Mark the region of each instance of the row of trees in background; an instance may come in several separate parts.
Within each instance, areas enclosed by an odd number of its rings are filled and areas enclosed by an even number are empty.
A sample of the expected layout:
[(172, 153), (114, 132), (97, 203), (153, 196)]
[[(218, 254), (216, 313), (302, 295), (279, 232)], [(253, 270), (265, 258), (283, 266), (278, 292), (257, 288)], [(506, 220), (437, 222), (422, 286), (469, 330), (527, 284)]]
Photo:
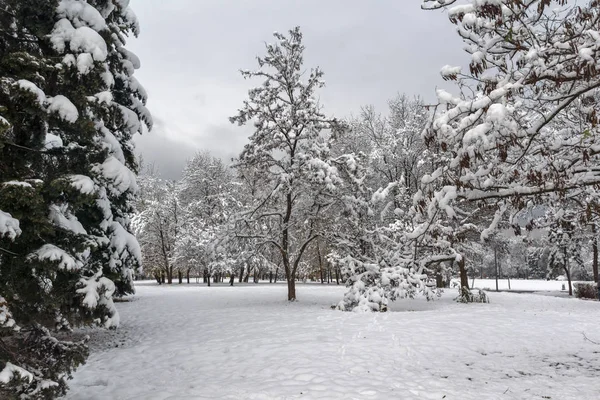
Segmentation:
[[(239, 176), (233, 168), (207, 152), (198, 152), (188, 163), (179, 181), (162, 180), (150, 165), (138, 179), (140, 190), (136, 215), (131, 223), (141, 245), (144, 266), (144, 275), (152, 277), (160, 283), (170, 283), (202, 279), (204, 283), (217, 282), (257, 282), (264, 279), (274, 282), (285, 278), (285, 271), (280, 255), (271, 249), (255, 248), (245, 238), (241, 239), (230, 230), (238, 215), (248, 209), (250, 198), (256, 195), (257, 186), (251, 188), (245, 180), (249, 177)], [(321, 241), (308, 251), (305, 258), (299, 264), (295, 274), (295, 280), (319, 279), (323, 282), (335, 281), (339, 283), (340, 277), (339, 271), (325, 259), (326, 249)]]

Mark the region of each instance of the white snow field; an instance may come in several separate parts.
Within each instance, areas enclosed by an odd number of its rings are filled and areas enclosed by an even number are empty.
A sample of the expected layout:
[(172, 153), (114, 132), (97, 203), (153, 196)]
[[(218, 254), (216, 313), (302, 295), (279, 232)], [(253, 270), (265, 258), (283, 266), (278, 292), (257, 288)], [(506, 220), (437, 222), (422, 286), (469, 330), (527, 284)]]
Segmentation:
[[(568, 282), (565, 280), (538, 280), (510, 279), (510, 290), (519, 291), (554, 291), (558, 292), (563, 291), (568, 294)], [(469, 285), (481, 289), (495, 291), (496, 285), (495, 279), (479, 279), (475, 278), (473, 286), (473, 280), (469, 278)], [(508, 281), (506, 278), (498, 279), (498, 286), (499, 290), (509, 290)], [(585, 282), (589, 284), (594, 282)], [(576, 283), (576, 280), (571, 283)], [(563, 285), (565, 289), (563, 290)]]
[(300, 301), (293, 303), (286, 302), (286, 287), (282, 284), (261, 284), (232, 287), (187, 285), (160, 286), (146, 282), (137, 286), (138, 293), (130, 302), (118, 303), (122, 324), (118, 331), (97, 332), (92, 335), (92, 353), (87, 363), (75, 373), (68, 399), (373, 399), (562, 399), (600, 399), (600, 346), (584, 339), (583, 332), (589, 339), (600, 342), (600, 303), (530, 294), (490, 293), (491, 304), (454, 304), (455, 290), (448, 290), (441, 299), (429, 303), (422, 299), (395, 301), (391, 312), (379, 314), (359, 314), (332, 310), (329, 305), (341, 299), (345, 288), (315, 284), (298, 285), (297, 291)]

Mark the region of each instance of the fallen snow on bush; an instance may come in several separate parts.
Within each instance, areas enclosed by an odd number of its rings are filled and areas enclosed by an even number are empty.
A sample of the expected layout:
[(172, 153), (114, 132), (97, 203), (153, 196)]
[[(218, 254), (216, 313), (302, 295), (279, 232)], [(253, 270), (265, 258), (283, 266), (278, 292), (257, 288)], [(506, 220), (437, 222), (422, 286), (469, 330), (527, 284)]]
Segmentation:
[(285, 285), (258, 284), (239, 287), (183, 285), (161, 286), (145, 283), (137, 286), (138, 294), (129, 302), (117, 304), (122, 317), (122, 326), (112, 337), (118, 340), (93, 351), (88, 363), (76, 372), (69, 399), (344, 399), (435, 399), (439, 400), (498, 399), (598, 399), (598, 372), (600, 368), (600, 347), (583, 339), (582, 331), (591, 339), (599, 340), (600, 303), (527, 294), (491, 293), (491, 304), (458, 304), (451, 301), (458, 293), (449, 289), (440, 300), (429, 302), (421, 298), (394, 302), (387, 313), (349, 313), (331, 310), (330, 306), (341, 299), (345, 288), (310, 284), (298, 286), (299, 302), (287, 303)]

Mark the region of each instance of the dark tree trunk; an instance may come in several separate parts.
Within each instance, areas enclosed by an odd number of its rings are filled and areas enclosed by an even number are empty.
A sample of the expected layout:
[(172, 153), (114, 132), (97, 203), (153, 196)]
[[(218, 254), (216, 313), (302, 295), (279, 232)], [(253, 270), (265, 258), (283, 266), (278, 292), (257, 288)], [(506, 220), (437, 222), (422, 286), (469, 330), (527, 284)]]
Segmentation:
[(321, 254), (320, 249), (319, 242), (318, 239), (316, 243), (319, 266), (321, 281), (322, 285), (324, 282), (324, 271), (323, 267)]
[(467, 271), (465, 265), (466, 263), (464, 255), (461, 255), (461, 259), (458, 262), (461, 284), (461, 288), (469, 288), (468, 277)]
[(567, 252), (565, 248), (564, 252), (565, 262), (564, 269), (567, 276), (569, 292), (569, 296), (572, 296), (573, 294), (572, 290), (572, 286), (570, 270), (567, 256)]
[(191, 283), (190, 282), (190, 269), (188, 268), (186, 272), (186, 276), (187, 284)]
[(291, 301), (295, 301), (296, 299), (296, 293), (295, 288), (296, 288), (295, 284), (295, 280), (292, 278), (293, 279), (288, 279), (288, 300)]
[(598, 293), (598, 297), (600, 301), (600, 281), (598, 267), (598, 241), (596, 228), (595, 223), (592, 226), (593, 239), (592, 243), (593, 255), (593, 265), (592, 263), (593, 271), (593, 278), (597, 285)]
[(495, 271), (496, 289), (497, 293), (499, 290), (498, 284), (499, 274), (499, 269), (497, 255), (497, 250), (498, 249), (494, 248), (494, 261)]
[(179, 284), (182, 284), (183, 282), (183, 275), (181, 271), (182, 270), (179, 270), (177, 271), (178, 275), (178, 280)]
[(244, 265), (243, 264), (240, 268), (239, 281), (240, 284), (243, 280), (244, 269)]
[(272, 283), (273, 281), (273, 273), (271, 270), (269, 273), (269, 283)]
[(173, 268), (171, 267), (167, 267), (167, 282), (168, 284), (172, 284), (173, 278)]
[(235, 279), (233, 272), (231, 272), (230, 275), (230, 286), (234, 286), (234, 277)]
[(277, 281), (279, 266), (276, 269), (274, 279), (274, 283), (278, 282)]
[(443, 278), (441, 274), (439, 273), (437, 274), (436, 275), (436, 287), (439, 288), (443, 288), (444, 286)]
[(335, 270), (336, 284), (339, 285), (340, 283), (340, 276), (338, 267), (336, 265)]

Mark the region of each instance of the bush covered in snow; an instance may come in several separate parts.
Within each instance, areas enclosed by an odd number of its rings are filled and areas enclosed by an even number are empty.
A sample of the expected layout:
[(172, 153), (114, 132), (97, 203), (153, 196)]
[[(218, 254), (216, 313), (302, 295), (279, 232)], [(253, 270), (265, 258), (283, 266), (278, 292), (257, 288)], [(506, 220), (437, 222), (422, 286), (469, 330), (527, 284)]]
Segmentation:
[(463, 287), (458, 290), (459, 294), (455, 300), (460, 303), (489, 303), (489, 298), (485, 292), (481, 290), (474, 292), (468, 288)]

